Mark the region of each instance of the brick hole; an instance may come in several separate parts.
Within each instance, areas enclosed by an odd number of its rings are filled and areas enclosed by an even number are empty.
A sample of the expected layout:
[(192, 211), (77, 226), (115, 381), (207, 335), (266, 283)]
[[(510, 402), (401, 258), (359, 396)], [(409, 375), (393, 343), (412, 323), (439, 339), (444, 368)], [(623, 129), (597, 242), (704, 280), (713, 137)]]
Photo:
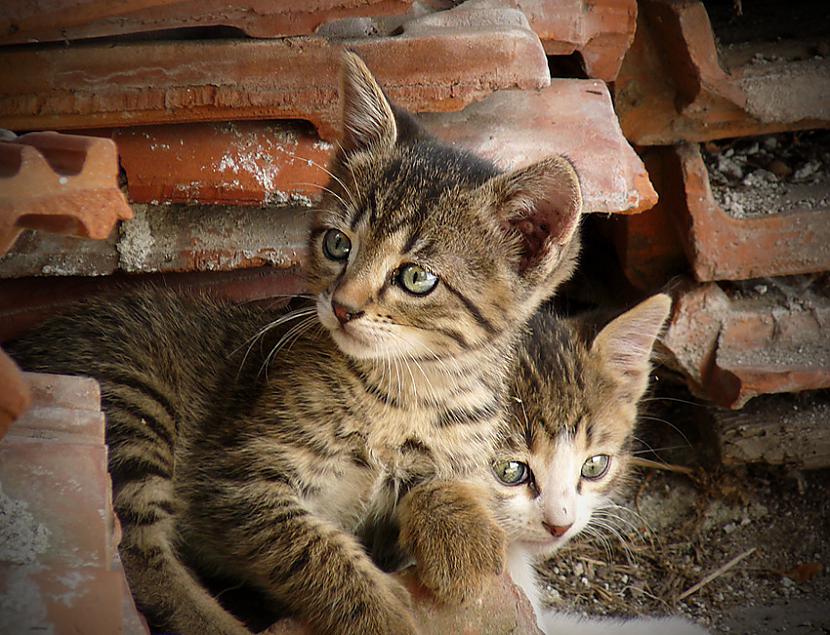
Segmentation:
[(553, 56), (547, 56), (549, 70), (551, 77), (560, 78), (589, 79), (588, 75), (585, 69), (584, 61), (580, 52), (575, 52), (569, 55)]
[(0, 178), (7, 178), (15, 176), (19, 172), (22, 159), (21, 147), (16, 144), (4, 143), (0, 143)]
[(47, 215), (27, 214), (19, 217), (17, 224), (22, 227), (62, 234), (83, 235), (87, 233), (79, 220), (72, 216), (56, 215)]
[[(40, 142), (30, 143), (37, 149), (55, 172), (63, 176), (73, 176), (81, 173), (86, 161), (88, 148), (84, 145), (79, 147), (76, 143), (73, 147), (41, 144)], [(27, 143), (25, 136), (21, 143)]]

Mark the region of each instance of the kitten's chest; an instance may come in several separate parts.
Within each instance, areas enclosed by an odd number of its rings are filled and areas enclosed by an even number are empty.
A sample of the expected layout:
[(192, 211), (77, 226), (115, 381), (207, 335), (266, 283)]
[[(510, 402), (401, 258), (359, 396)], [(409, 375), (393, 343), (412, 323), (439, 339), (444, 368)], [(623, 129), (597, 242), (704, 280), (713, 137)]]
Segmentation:
[(369, 427), (360, 422), (343, 422), (340, 433), (351, 441), (343, 450), (338, 466), (331, 463), (331, 469), (318, 469), (320, 481), (319, 493), (311, 503), (313, 510), (352, 532), (367, 520), (391, 515), (401, 497), (420, 482), (437, 478), (454, 479), (479, 471), (487, 462), (492, 450), (495, 426), (491, 420), (472, 423), (463, 428), (435, 429), (435, 412), (410, 410), (405, 413), (372, 412)]

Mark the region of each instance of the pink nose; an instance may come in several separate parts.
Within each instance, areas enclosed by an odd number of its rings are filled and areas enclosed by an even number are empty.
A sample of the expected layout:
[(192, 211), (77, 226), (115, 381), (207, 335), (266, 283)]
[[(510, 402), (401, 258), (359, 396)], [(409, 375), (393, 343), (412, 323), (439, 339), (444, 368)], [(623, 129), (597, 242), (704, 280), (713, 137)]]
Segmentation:
[(548, 532), (552, 535), (556, 537), (561, 537), (566, 534), (568, 530), (572, 527), (572, 523), (567, 525), (553, 525), (543, 522), (542, 524)]
[(344, 324), (363, 315), (364, 311), (355, 311), (344, 305), (332, 300), (331, 305), (335, 315), (341, 324)]

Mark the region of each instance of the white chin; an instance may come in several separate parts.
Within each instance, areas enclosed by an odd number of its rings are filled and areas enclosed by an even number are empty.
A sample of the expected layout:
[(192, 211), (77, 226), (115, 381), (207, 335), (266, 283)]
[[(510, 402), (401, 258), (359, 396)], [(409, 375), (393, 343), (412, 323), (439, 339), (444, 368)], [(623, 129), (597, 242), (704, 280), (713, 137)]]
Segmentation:
[(377, 357), (376, 352), (361, 339), (345, 331), (339, 327), (329, 329), (333, 339), (342, 352), (357, 359), (371, 359)]
[(523, 546), (531, 553), (538, 556), (547, 556), (551, 555), (557, 551), (569, 541), (570, 536), (561, 538), (544, 538), (537, 540), (526, 540), (522, 541)]

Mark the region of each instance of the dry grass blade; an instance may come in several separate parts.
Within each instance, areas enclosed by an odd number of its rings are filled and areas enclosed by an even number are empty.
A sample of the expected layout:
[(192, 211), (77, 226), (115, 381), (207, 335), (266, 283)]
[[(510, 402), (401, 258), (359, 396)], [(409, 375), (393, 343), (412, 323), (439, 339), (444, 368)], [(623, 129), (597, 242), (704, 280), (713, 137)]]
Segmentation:
[(630, 460), (630, 464), (635, 467), (641, 467), (651, 469), (655, 469), (678, 473), (690, 476), (694, 475), (694, 469), (687, 466), (683, 466), (674, 464), (669, 464), (638, 457), (634, 457)]
[(756, 551), (757, 547), (752, 547), (723, 565), (694, 585), (682, 593), (677, 598), (678, 602), (688, 597), (727, 572), (744, 559)]

